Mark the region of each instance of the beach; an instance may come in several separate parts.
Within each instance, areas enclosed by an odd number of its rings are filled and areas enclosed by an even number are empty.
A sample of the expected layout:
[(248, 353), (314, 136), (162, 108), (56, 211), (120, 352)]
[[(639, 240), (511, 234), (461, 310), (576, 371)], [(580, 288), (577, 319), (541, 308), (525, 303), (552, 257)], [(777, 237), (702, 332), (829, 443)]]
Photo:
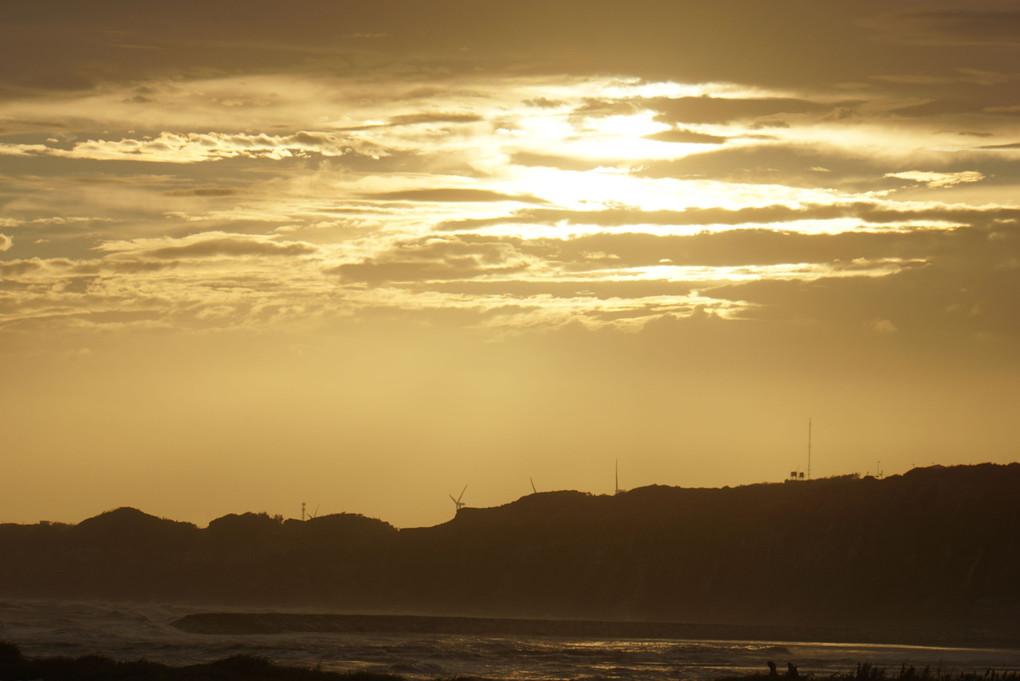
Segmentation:
[[(751, 636), (756, 629), (722, 626), (694, 628), (690, 625), (652, 625), (639, 623), (558, 623), (468, 618), (378, 617), (306, 612), (269, 613), (238, 609), (213, 612), (183, 605), (7, 600), (0, 602), (0, 638), (16, 646), (25, 658), (102, 656), (116, 662), (144, 662), (175, 667), (220, 663), (233, 657), (257, 658), (284, 667), (332, 672), (393, 675), (413, 681), (461, 677), (536, 680), (616, 679), (622, 681), (672, 681), (678, 678), (702, 681), (767, 673), (766, 663), (772, 659), (783, 673), (791, 662), (804, 674), (818, 678), (854, 672), (862, 662), (891, 673), (909, 667), (941, 674), (983, 674), (990, 669), (999, 674), (1020, 668), (1020, 649), (1010, 647), (838, 641), (785, 640), (781, 637)], [(212, 634), (186, 630), (178, 624), (219, 622), (220, 630)], [(248, 633), (227, 629), (228, 622), (247, 623)], [(666, 636), (672, 626), (672, 634), (701, 634), (673, 638)], [(759, 628), (757, 634), (783, 634)], [(304, 623), (305, 631), (292, 630)]]

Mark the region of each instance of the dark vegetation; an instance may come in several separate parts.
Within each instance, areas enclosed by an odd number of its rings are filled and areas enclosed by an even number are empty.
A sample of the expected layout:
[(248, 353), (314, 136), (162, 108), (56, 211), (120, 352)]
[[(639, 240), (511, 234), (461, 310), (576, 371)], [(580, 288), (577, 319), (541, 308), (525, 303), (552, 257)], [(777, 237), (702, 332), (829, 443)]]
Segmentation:
[(403, 681), (402, 677), (384, 674), (360, 672), (340, 673), (279, 666), (264, 658), (249, 656), (235, 656), (210, 663), (177, 667), (143, 660), (133, 661), (120, 661), (101, 656), (25, 658), (16, 646), (0, 641), (0, 679), (37, 679), (41, 681)]
[[(873, 666), (868, 663), (859, 663), (854, 671), (834, 674), (817, 678), (835, 681), (1020, 681), (1020, 672), (989, 669), (982, 673), (965, 672), (955, 673), (933, 670), (929, 666), (920, 671), (912, 666), (902, 666), (894, 673), (889, 673), (883, 668)], [(792, 674), (784, 674), (777, 676), (771, 676), (767, 674), (757, 674), (748, 676), (726, 677), (717, 681), (777, 681), (777, 679), (816, 679), (812, 674), (800, 674), (795, 668)]]
[(958, 637), (965, 631), (1004, 632), (1012, 642), (1020, 639), (1020, 464), (932, 467), (882, 479), (848, 477), (718, 489), (645, 487), (610, 497), (576, 492), (537, 493), (498, 508), (460, 510), (452, 521), (435, 527), (398, 530), (383, 522), (346, 513), (299, 522), (250, 513), (220, 517), (204, 529), (121, 508), (73, 525), (0, 525), (0, 596), (78, 599), (143, 600), (258, 606), (300, 606), (332, 611), (807, 626), (920, 627)]

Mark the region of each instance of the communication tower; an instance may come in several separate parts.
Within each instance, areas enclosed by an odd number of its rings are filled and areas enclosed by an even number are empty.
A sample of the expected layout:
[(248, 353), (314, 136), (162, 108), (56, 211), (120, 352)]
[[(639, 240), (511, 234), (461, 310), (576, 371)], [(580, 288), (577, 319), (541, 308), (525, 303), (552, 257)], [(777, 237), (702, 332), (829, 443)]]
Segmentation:
[(807, 470), (807, 479), (811, 480), (811, 447), (812, 425), (812, 421), (809, 416), (808, 433), (808, 438), (807, 451), (808, 455)]

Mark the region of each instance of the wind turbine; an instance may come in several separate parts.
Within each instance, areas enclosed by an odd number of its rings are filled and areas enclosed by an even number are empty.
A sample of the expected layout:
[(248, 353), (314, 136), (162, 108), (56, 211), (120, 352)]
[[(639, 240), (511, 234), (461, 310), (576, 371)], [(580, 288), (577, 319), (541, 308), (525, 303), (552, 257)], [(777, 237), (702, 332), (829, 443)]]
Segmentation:
[(533, 488), (533, 493), (536, 493), (537, 495), (537, 490), (534, 484), (533, 479), (529, 477), (529, 481), (531, 482), (532, 490)]
[(455, 505), (456, 511), (458, 511), (465, 506), (465, 503), (461, 501), (466, 490), (467, 486), (466, 484), (458, 498), (454, 498), (451, 494), (450, 497)]

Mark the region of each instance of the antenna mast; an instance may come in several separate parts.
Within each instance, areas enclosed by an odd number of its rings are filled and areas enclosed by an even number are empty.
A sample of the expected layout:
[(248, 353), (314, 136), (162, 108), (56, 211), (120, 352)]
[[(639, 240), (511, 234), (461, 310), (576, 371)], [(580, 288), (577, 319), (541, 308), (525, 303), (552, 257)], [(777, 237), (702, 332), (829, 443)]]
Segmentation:
[(808, 443), (807, 448), (808, 454), (807, 477), (809, 479), (811, 479), (811, 442), (812, 422), (809, 416), (808, 433)]

